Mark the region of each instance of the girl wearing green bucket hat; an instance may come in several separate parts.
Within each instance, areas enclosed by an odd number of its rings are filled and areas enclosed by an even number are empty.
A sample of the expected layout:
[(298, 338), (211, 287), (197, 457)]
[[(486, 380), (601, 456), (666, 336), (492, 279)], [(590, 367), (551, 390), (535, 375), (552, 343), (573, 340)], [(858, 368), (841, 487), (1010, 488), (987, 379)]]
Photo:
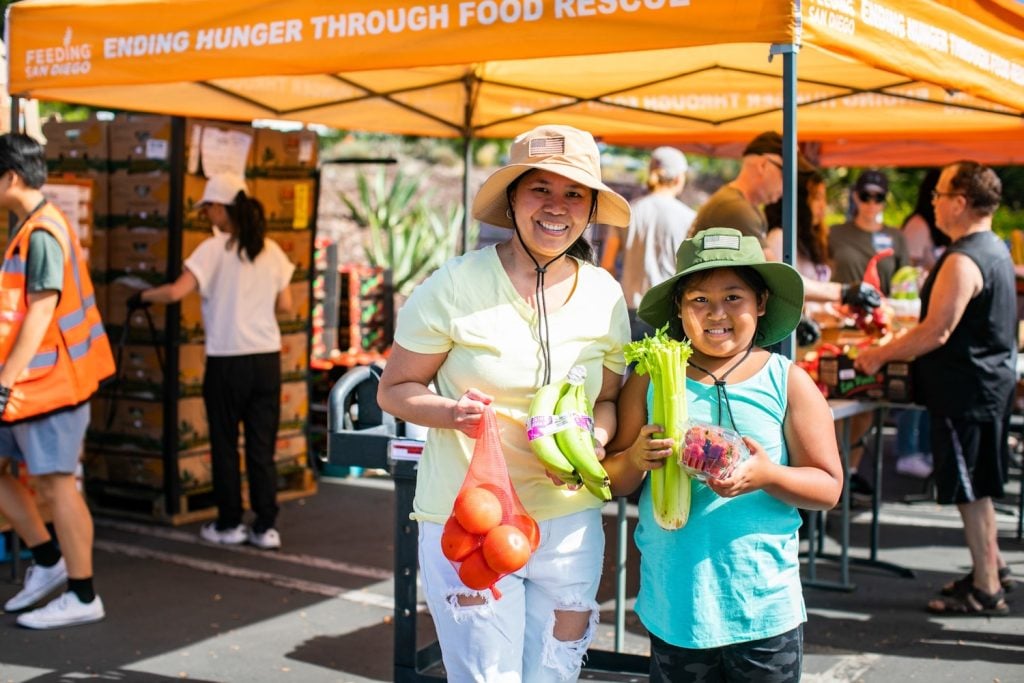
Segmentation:
[[(799, 509), (824, 510), (836, 505), (842, 486), (842, 469), (828, 405), (809, 376), (787, 358), (763, 349), (789, 335), (799, 322), (803, 301), (801, 276), (789, 265), (766, 261), (758, 240), (727, 228), (709, 228), (684, 241), (677, 252), (677, 275), (647, 291), (637, 314), (657, 330), (667, 325), (670, 336), (689, 340), (692, 350), (685, 377), (688, 418), (738, 431), (750, 453), (724, 480), (692, 481), (689, 519), (681, 529), (667, 531), (655, 523), (649, 486), (645, 486), (640, 499), (640, 518), (635, 539), (641, 554), (641, 579), (635, 609), (651, 636), (651, 681), (692, 681), (696, 665), (707, 671), (705, 680), (751, 680), (796, 681), (801, 677), (802, 625), (806, 619), (799, 574), (798, 545)], [(626, 495), (641, 485), (649, 471), (661, 467), (672, 452), (672, 439), (654, 438), (663, 426), (648, 424), (653, 394), (648, 377), (632, 373), (619, 396), (617, 433), (604, 463), (616, 495)]]

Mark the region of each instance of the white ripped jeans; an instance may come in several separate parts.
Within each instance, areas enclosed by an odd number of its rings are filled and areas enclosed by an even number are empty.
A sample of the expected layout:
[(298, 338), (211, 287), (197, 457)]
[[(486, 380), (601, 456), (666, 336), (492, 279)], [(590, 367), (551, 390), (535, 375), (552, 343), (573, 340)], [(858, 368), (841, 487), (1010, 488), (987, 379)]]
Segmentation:
[[(448, 679), (454, 683), (477, 681), (485, 683), (535, 683), (575, 681), (579, 675), (583, 657), (593, 637), (599, 614), (596, 598), (603, 563), (604, 537), (600, 509), (592, 509), (541, 522), (541, 543), (524, 568), (501, 579), (497, 586), (503, 597), (495, 601), (489, 590), (482, 593), (467, 588), (461, 583), (453, 566), (443, 555), (440, 547), (441, 525), (427, 522), (419, 523), (419, 555), (421, 584), (435, 625)], [(557, 640), (554, 635), (555, 611), (590, 612), (589, 624), (582, 638), (572, 641)], [(486, 603), (478, 605), (460, 605), (459, 596), (484, 596)]]

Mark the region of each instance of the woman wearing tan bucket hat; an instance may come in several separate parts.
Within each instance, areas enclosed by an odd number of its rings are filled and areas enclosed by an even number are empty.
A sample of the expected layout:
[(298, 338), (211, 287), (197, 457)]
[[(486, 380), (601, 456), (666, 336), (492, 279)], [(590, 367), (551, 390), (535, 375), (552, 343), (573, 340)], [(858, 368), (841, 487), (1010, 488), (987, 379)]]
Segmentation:
[[(599, 149), (590, 134), (567, 126), (545, 125), (518, 136), (510, 149), (510, 162), (492, 174), (478, 191), (472, 211), (476, 219), (510, 230), (507, 241), (451, 259), (413, 292), (399, 315), (393, 350), (382, 377), (378, 397), (382, 409), (398, 417), (430, 428), (419, 470), (413, 517), (420, 522), (420, 574), (438, 635), (448, 678), (460, 681), (575, 681), (599, 615), (595, 599), (605, 550), (599, 499), (589, 493), (553, 484), (529, 446), (524, 424), (535, 391), (581, 364), (587, 369), (586, 392), (594, 407), (595, 437), (602, 448), (615, 430), (615, 401), (625, 368), (623, 345), (629, 341), (629, 324), (621, 287), (608, 273), (592, 264), (592, 251), (582, 233), (592, 221), (622, 227), (629, 225), (629, 204), (601, 181)], [(508, 473), (523, 506), (540, 523), (541, 543), (524, 568), (499, 580), (500, 600), (465, 587), (440, 549), (441, 532), (467, 470), (484, 408), (489, 405), (496, 411)]]
[[(799, 573), (798, 546), (799, 508), (824, 511), (836, 505), (842, 485), (842, 469), (828, 405), (807, 373), (787, 358), (764, 349), (789, 335), (800, 321), (804, 287), (798, 271), (783, 263), (767, 262), (758, 239), (729, 228), (707, 228), (682, 243), (677, 253), (677, 274), (646, 292), (637, 314), (657, 330), (667, 325), (671, 337), (689, 340), (692, 348), (684, 382), (688, 418), (703, 423), (678, 446), (688, 464), (723, 449), (726, 437), (707, 438), (708, 424), (738, 432), (752, 455), (721, 480), (692, 480), (689, 518), (684, 527), (667, 531), (655, 522), (650, 485), (642, 490), (635, 541), (641, 553), (640, 587), (635, 609), (651, 638), (651, 681), (718, 680), (800, 681), (803, 621), (807, 621)], [(660, 468), (672, 453), (673, 440), (657, 437), (663, 426), (649, 424), (653, 391), (649, 377), (633, 374), (627, 380), (619, 399), (618, 430), (604, 462), (615, 493), (625, 496), (641, 485), (649, 471)]]

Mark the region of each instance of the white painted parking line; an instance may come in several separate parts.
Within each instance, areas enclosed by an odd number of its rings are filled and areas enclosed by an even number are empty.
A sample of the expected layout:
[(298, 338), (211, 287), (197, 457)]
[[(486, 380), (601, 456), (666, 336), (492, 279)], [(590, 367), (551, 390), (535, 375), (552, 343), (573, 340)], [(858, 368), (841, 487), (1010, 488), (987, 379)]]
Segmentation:
[(846, 683), (863, 680), (863, 675), (871, 670), (873, 665), (880, 659), (880, 655), (874, 654), (858, 654), (840, 657), (840, 659), (826, 671), (818, 674), (805, 673), (801, 679), (804, 683)]
[(311, 568), (331, 571), (376, 580), (384, 580), (392, 578), (393, 574), (390, 570), (380, 568), (337, 561), (317, 556), (302, 554), (293, 554), (282, 551), (269, 552), (244, 545), (230, 546), (210, 543), (201, 539), (193, 533), (172, 529), (103, 518), (99, 518), (94, 521), (96, 526), (170, 541), (217, 548), (240, 554), (299, 565)]
[[(289, 590), (341, 599), (358, 604), (394, 611), (393, 597), (364, 590), (347, 590), (341, 587), (320, 582), (311, 581), (274, 573), (243, 568), (217, 562), (184, 556), (180, 554), (138, 547), (133, 545), (104, 540), (98, 540), (93, 544), (97, 550), (143, 559), (155, 560), (188, 568), (229, 577), (257, 581)], [(419, 604), (417, 612), (426, 612), (425, 604)]]

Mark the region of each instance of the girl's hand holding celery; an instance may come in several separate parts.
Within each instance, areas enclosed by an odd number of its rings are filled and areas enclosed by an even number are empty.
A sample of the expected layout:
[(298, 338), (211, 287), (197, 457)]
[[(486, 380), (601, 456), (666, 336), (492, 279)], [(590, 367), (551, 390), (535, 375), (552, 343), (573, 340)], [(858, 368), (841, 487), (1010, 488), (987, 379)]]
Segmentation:
[(665, 431), (661, 425), (649, 424), (641, 428), (640, 434), (628, 451), (628, 458), (633, 467), (643, 472), (664, 468), (666, 458), (672, 455), (673, 449), (673, 440), (669, 438), (657, 438), (657, 435)]

